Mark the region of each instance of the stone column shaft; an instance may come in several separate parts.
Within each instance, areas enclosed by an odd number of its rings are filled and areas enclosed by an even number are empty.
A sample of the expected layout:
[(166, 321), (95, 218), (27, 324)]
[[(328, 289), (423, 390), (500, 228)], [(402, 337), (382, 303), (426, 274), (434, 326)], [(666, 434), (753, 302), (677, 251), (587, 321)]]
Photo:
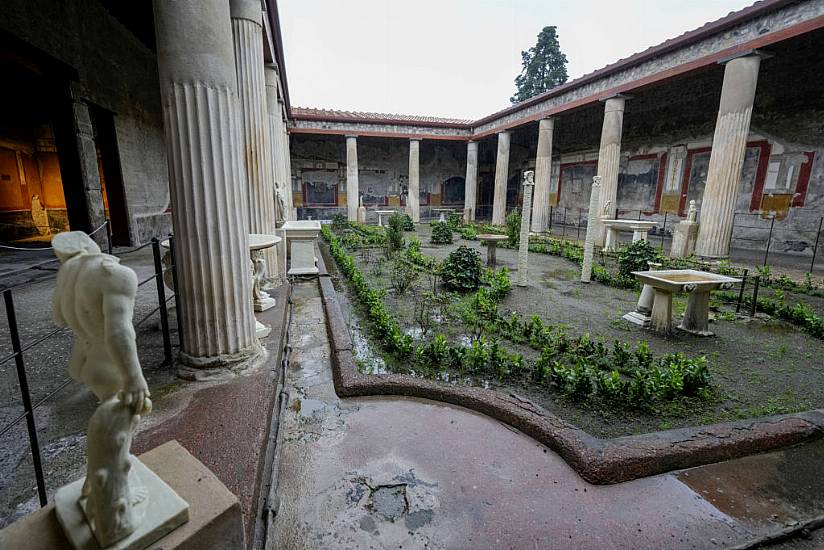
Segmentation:
[[(74, 126), (77, 150), (83, 187), (83, 196), (86, 216), (89, 224), (88, 232), (92, 232), (102, 225), (106, 218), (102, 186), (98, 164), (97, 148), (94, 139), (94, 131), (88, 106), (85, 102), (74, 100), (72, 105)], [(103, 245), (107, 241), (105, 229), (91, 236), (97, 243)]]
[(291, 183), (289, 175), (288, 136), (285, 131), (285, 126), (282, 113), (282, 105), (279, 99), (279, 76), (275, 65), (267, 65), (265, 69), (268, 118), (272, 155), (273, 174), (275, 187), (275, 203), (277, 207), (275, 213), (278, 224), (291, 219), (291, 207), (289, 203)]
[[(262, 42), (263, 35), (261, 3), (257, 0), (230, 0), (234, 52), (241, 112), (241, 125), (244, 147), (244, 163), (249, 189), (249, 233), (274, 234), (276, 228), (273, 167), (267, 104)], [(263, 279), (266, 286), (277, 276), (277, 249), (270, 248), (262, 252), (266, 265), (266, 273)]]
[(477, 197), (478, 154), (478, 142), (470, 140), (467, 144), (467, 158), (465, 184), (465, 209), (469, 209), (469, 221), (475, 221), (475, 216)]
[(507, 186), (509, 163), (510, 141), (510, 133), (505, 131), (498, 134), (498, 141), (494, 190), (493, 205), (492, 224), (497, 225), (502, 225), (505, 223)]
[(531, 170), (524, 173), (524, 181), (523, 186), (524, 190), (523, 197), (522, 217), (519, 238), (518, 267), (518, 286), (525, 287), (528, 283), (528, 258), (529, 236), (531, 222), (531, 218), (534, 181), (534, 174)]
[(409, 145), (409, 181), (407, 203), (407, 211), (415, 223), (420, 223), (420, 207), (419, 203), (420, 181), (419, 158), (419, 152), (420, 140), (416, 139), (411, 139)]
[(181, 359), (192, 366), (214, 366), (246, 358), (260, 350), (254, 331), (248, 239), (248, 190), (241, 165), (242, 151), (229, 5), (224, 0), (155, 0), (154, 6), (158, 63), (169, 169), (172, 209), (183, 334)]
[(349, 221), (357, 221), (357, 215), (359, 204), (358, 171), (357, 144), (357, 140), (356, 136), (346, 136), (347, 178), (346, 176), (347, 194), (347, 213)]
[(602, 216), (615, 217), (617, 197), (617, 188), (620, 159), (623, 117), (626, 97), (622, 96), (616, 96), (606, 100), (597, 168), (597, 173), (601, 178), (601, 185), (597, 210), (596, 231), (596, 244), (603, 245), (605, 237), (605, 228), (600, 220)]
[(554, 125), (554, 119), (541, 119), (539, 123), (539, 129), (536, 160), (534, 193), (531, 228), (532, 232), (543, 232), (547, 229), (549, 217), (549, 192), (551, 172), (552, 148)]
[(584, 249), (584, 254), (582, 266), (581, 281), (588, 284), (591, 280), (592, 268), (596, 235), (598, 228), (598, 222), (599, 214), (597, 206), (600, 198), (601, 188), (601, 177), (595, 176), (592, 183), (590, 197), (588, 218)]
[(716, 258), (729, 256), (729, 243), (732, 230), (736, 198), (741, 178), (760, 63), (760, 55), (750, 55), (732, 60), (726, 63), (721, 96), (701, 210), (699, 229), (695, 252), (699, 256)]

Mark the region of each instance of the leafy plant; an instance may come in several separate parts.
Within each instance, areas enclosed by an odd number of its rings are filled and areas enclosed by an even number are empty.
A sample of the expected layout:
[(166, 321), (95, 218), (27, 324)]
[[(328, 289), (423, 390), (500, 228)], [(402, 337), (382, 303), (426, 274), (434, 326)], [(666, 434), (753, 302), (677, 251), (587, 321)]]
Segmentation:
[(440, 274), (447, 289), (463, 292), (471, 291), (480, 287), (482, 283), (483, 269), (482, 261), (479, 252), (471, 248), (461, 245), (448, 256), (441, 266)]
[(478, 233), (476, 227), (473, 225), (466, 225), (460, 228), (460, 234), (463, 239), (468, 240), (476, 240)]
[(446, 222), (449, 227), (454, 231), (456, 231), (460, 228), (463, 223), (463, 216), (461, 213), (453, 212), (447, 216)]
[(431, 242), (435, 244), (451, 244), (453, 240), (452, 230), (446, 222), (434, 221), (431, 225), (432, 230), (431, 237)]
[(401, 214), (403, 219), (403, 223), (402, 227), (403, 231), (415, 231), (415, 226), (412, 217), (408, 214)]
[(489, 285), (489, 289), (495, 299), (499, 300), (511, 291), (512, 286), (508, 268), (502, 267), (498, 272), (491, 269), (484, 270), (484, 282)]
[(417, 280), (419, 276), (419, 272), (410, 268), (405, 262), (397, 257), (392, 263), (390, 274), (390, 282), (392, 287), (395, 291), (396, 295), (403, 295)]
[(505, 218), (506, 228), (506, 233), (508, 238), (507, 243), (511, 246), (515, 246), (519, 243), (521, 223), (522, 218), (520, 211), (516, 209), (510, 212)]
[(434, 294), (427, 292), (422, 295), (415, 304), (414, 313), (414, 317), (417, 324), (421, 331), (421, 337), (426, 337), (427, 333), (435, 326), (436, 322), (434, 318), (434, 313), (437, 306)]
[(340, 233), (349, 227), (348, 220), (346, 215), (341, 213), (335, 213), (332, 218), (332, 230), (336, 233)]
[(388, 220), (388, 224), (385, 229), (387, 238), (387, 245), (390, 253), (393, 253), (404, 248), (405, 244), (404, 231), (404, 216), (398, 213), (393, 213)]
[(660, 250), (646, 240), (638, 240), (623, 248), (620, 252), (618, 258), (619, 270), (619, 274), (626, 277), (632, 277), (632, 271), (645, 271), (649, 269), (648, 262), (659, 262), (661, 258)]

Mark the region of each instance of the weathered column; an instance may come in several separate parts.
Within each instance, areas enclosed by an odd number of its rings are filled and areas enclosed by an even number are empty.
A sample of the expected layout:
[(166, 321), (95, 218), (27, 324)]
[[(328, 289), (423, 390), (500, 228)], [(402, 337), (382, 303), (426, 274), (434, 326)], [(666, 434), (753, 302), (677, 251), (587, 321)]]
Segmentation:
[[(259, 0), (230, 0), (230, 8), (238, 93), (241, 110), (241, 128), (244, 146), (244, 163), (249, 190), (249, 233), (275, 234), (276, 225), (273, 169), (264, 71), (262, 12)], [(264, 285), (268, 286), (277, 275), (277, 252), (275, 248), (270, 248), (262, 252), (266, 265)]]
[(289, 212), (287, 189), (289, 185), (287, 167), (288, 159), (284, 153), (285, 145), (284, 140), (285, 136), (281, 102), (279, 100), (279, 77), (276, 65), (269, 65), (265, 66), (265, 76), (267, 107), (271, 148), (272, 168), (274, 183), (274, 195), (276, 207), (275, 216), (278, 224), (290, 219)]
[(420, 176), (419, 167), (419, 153), (420, 139), (411, 138), (409, 145), (409, 181), (407, 203), (407, 212), (412, 218), (415, 223), (420, 222), (419, 189)]
[(549, 218), (549, 198), (548, 194), (550, 185), (552, 148), (554, 125), (554, 119), (548, 118), (539, 121), (539, 129), (535, 170), (535, 182), (531, 228), (532, 232), (543, 232), (547, 229)]
[(592, 266), (596, 236), (598, 229), (598, 222), (599, 212), (597, 206), (600, 198), (601, 188), (601, 176), (594, 176), (591, 188), (588, 217), (581, 276), (581, 282), (588, 283), (591, 281)]
[[(284, 118), (284, 123), (282, 128), (283, 144), (281, 151), (284, 156), (285, 174), (286, 187), (287, 217), (288, 220), (297, 220), (293, 199), (291, 164), (290, 147), (290, 137), (288, 132), (286, 119)], [(281, 112), (285, 113), (285, 111), (281, 108)]]
[(359, 204), (358, 171), (357, 146), (357, 136), (346, 136), (346, 147), (347, 169), (346, 183), (347, 189), (347, 212), (349, 221), (357, 221), (357, 215)]
[(224, 0), (154, 0), (157, 53), (169, 168), (173, 223), (175, 238), (183, 336), (180, 356), (185, 363), (195, 366), (215, 366), (247, 358), (261, 349), (254, 333), (248, 241), (248, 187), (244, 181), (233, 48), (229, 6)]
[(600, 196), (597, 208), (596, 226), (597, 230), (595, 239), (597, 244), (603, 245), (605, 237), (605, 228), (601, 222), (601, 217), (615, 218), (616, 208), (618, 175), (619, 171), (623, 116), (626, 96), (622, 95), (617, 95), (606, 100), (597, 168), (597, 173), (601, 178)]
[(699, 229), (695, 252), (699, 256), (715, 258), (729, 256), (729, 243), (732, 230), (736, 197), (741, 177), (760, 63), (760, 55), (749, 55), (730, 60), (725, 67), (720, 103), (713, 140), (706, 184), (703, 195)]
[(498, 134), (498, 141), (494, 189), (492, 223), (494, 225), (502, 225), (505, 223), (506, 211), (506, 203), (508, 172), (510, 145), (510, 133), (505, 131)]
[(519, 239), (518, 266), (518, 286), (525, 287), (528, 282), (528, 257), (529, 237), (534, 181), (534, 171), (525, 171), (524, 176), (523, 188), (524, 186), (522, 216)]
[(475, 214), (477, 198), (478, 153), (478, 142), (470, 140), (467, 144), (467, 156), (465, 186), (465, 212), (469, 211), (467, 216), (465, 213), (465, 222), (470, 222), (475, 220)]

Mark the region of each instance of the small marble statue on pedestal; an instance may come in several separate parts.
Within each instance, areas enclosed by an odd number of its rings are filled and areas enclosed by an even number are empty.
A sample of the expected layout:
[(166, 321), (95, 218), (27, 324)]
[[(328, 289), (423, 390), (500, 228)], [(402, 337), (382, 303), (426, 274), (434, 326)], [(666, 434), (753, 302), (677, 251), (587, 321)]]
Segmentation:
[(76, 231), (57, 234), (51, 242), (61, 265), (57, 277), (53, 308), (56, 324), (71, 328), (76, 337), (69, 361), (69, 375), (88, 386), (100, 402), (90, 420), (87, 432), (87, 477), (59, 489), (55, 496), (56, 515), (74, 548), (102, 548), (135, 549), (144, 548), (188, 520), (188, 505), (174, 491), (130, 453), (132, 437), (141, 417), (151, 411), (150, 394), (138, 360), (132, 320), (138, 279), (132, 269), (120, 265), (118, 258), (104, 253), (86, 233)]

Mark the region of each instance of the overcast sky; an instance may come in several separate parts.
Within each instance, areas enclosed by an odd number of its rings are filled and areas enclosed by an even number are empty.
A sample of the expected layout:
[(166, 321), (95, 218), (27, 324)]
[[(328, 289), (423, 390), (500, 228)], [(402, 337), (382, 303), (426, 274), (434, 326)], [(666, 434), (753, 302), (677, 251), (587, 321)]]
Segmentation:
[(751, 4), (750, 0), (279, 0), (291, 105), (477, 119), (509, 105), (509, 97), (514, 93), (514, 78), (520, 71), (520, 52), (534, 45), (539, 31), (545, 25), (557, 25), (561, 48), (567, 56), (569, 77), (573, 79)]

